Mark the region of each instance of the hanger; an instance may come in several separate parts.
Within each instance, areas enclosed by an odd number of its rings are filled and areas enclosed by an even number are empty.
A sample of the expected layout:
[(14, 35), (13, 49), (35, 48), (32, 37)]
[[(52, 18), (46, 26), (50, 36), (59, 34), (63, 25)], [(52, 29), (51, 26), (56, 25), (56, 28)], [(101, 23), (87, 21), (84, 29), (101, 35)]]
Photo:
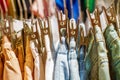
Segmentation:
[(25, 1), (26, 0), (22, 0), (22, 2), (24, 10), (24, 16), (26, 20), (28, 18), (27, 11), (27, 7)]
[[(41, 48), (40, 42), (41, 42), (39, 38), (39, 35), (37, 25), (37, 21), (35, 21), (35, 24), (32, 20), (31, 25), (32, 23), (31, 29), (32, 31), (30, 35), (30, 39), (34, 41), (34, 45), (35, 44), (38, 49), (38, 52), (41, 54), (42, 53)], [(34, 26), (35, 28), (36, 31), (34, 31)], [(36, 39), (38, 42), (35, 41)]]
[[(120, 31), (119, 30), (119, 26), (117, 26), (117, 20), (116, 15), (115, 11), (116, 13), (115, 9), (114, 2), (106, 11), (105, 7), (102, 7), (104, 14), (105, 12), (106, 20), (109, 26), (111, 23), (116, 27), (114, 28), (118, 31), (118, 35)], [(107, 10), (109, 10), (110, 15), (107, 14)]]
[[(49, 36), (50, 39), (50, 37), (49, 24), (49, 23), (48, 19), (44, 19), (43, 23), (42, 20), (39, 19), (39, 23), (41, 32), (42, 44), (45, 49), (45, 40), (44, 36), (47, 35)], [(47, 25), (48, 25), (48, 26), (47, 27)]]
[[(58, 26), (59, 34), (59, 38), (61, 43), (61, 37), (63, 36), (67, 38), (68, 37), (67, 33), (68, 35), (68, 20), (66, 15), (68, 14), (65, 15), (64, 13), (63, 15), (62, 11), (58, 12), (57, 13), (58, 24), (59, 28)], [(64, 33), (62, 32), (63, 30), (64, 32)], [(63, 20), (63, 18), (64, 18), (64, 19)], [(66, 31), (64, 31), (64, 30), (65, 30)]]
[(98, 10), (98, 8), (95, 8), (94, 14), (95, 18), (94, 19), (92, 18), (88, 9), (86, 10), (87, 14), (92, 26), (93, 26), (93, 30), (97, 24), (101, 29), (100, 18), (100, 16)]
[(77, 28), (75, 19), (71, 18), (73, 19), (70, 19), (69, 26), (69, 41), (70, 43), (70, 39), (72, 36), (75, 40), (76, 41), (77, 41), (78, 31), (78, 26)]
[[(4, 27), (2, 27), (3, 35), (6, 35), (10, 41), (12, 45), (12, 49), (15, 49), (15, 44), (16, 36), (15, 38), (16, 34), (16, 33), (13, 29), (13, 25), (12, 24), (13, 22), (12, 17), (8, 16), (10, 17), (7, 17), (4, 21)], [(8, 22), (8, 27), (7, 24), (7, 20)]]
[(113, 4), (107, 9), (110, 10), (110, 14), (112, 15), (108, 15), (107, 12), (107, 11), (104, 6), (102, 6), (103, 12), (104, 12), (107, 19), (107, 23), (109, 24), (112, 23), (116, 23), (116, 16), (115, 11), (114, 4)]
[(86, 46), (87, 48), (87, 42), (88, 44), (87, 40), (87, 37), (84, 36), (84, 32), (83, 27), (80, 27), (80, 46)]
[(38, 19), (40, 30), (40, 35), (39, 36), (41, 40), (40, 42), (41, 46), (41, 49), (42, 53), (45, 53), (46, 49), (45, 51), (45, 40), (43, 30), (43, 21), (40, 19)]

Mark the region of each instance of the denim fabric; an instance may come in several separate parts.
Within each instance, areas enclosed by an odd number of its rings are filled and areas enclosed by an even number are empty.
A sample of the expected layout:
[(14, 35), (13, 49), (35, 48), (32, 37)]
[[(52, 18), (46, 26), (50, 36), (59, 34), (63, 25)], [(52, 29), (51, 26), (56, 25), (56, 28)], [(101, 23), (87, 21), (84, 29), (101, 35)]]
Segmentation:
[(92, 65), (90, 56), (90, 52), (92, 48), (94, 41), (94, 35), (92, 33), (88, 33), (90, 34), (87, 36), (89, 36), (88, 41), (89, 39), (88, 44), (88, 45), (85, 58), (85, 64), (86, 72), (87, 76), (86, 74), (87, 78), (88, 78)]
[(101, 31), (100, 27), (96, 26), (95, 29), (96, 35), (95, 33), (96, 42), (96, 46), (98, 57), (98, 80), (112, 80), (110, 78), (109, 65), (107, 54), (106, 44), (105, 43), (103, 35)]
[(77, 59), (76, 48), (76, 44), (74, 38), (72, 38), (70, 42), (70, 46), (69, 44), (70, 48), (69, 53), (69, 58), (68, 56), (69, 60), (69, 64), (70, 76), (70, 80), (80, 80), (79, 73), (78, 63)]
[(109, 53), (108, 56), (109, 54), (110, 66), (111, 73), (112, 77), (111, 75), (112, 79), (113, 80), (120, 80), (120, 38), (119, 38), (117, 33), (113, 25), (111, 23), (106, 29), (104, 33), (105, 38)]
[(85, 46), (81, 46), (80, 49), (79, 62), (79, 70), (80, 76), (80, 80), (87, 80), (87, 76), (85, 66), (85, 60), (84, 62), (85, 54)]
[[(87, 61), (89, 61), (89, 64), (92, 66), (88, 67), (87, 67), (87, 71), (89, 68), (90, 73), (88, 73), (89, 75), (89, 79), (92, 80), (110, 80), (109, 66), (108, 62), (107, 53), (106, 47), (103, 35), (100, 29), (100, 27), (96, 26), (95, 27), (95, 31), (94, 35), (95, 33), (94, 39), (95, 37), (93, 44), (93, 45), (90, 51), (89, 50), (89, 55), (87, 55), (88, 57)], [(87, 66), (89, 65), (85, 65)]]
[(61, 41), (62, 41), (58, 47), (60, 48), (58, 49), (57, 53), (58, 51), (57, 55), (55, 67), (54, 72), (54, 80), (69, 80), (69, 73), (68, 60), (67, 55), (68, 57), (68, 52), (67, 47), (65, 42), (65, 38), (63, 37), (62, 36)]

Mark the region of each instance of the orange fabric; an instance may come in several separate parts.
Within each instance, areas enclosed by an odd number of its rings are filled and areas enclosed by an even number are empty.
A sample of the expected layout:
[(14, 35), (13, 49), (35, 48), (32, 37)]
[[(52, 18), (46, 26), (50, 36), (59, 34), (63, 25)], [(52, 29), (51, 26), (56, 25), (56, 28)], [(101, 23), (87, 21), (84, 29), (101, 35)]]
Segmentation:
[(42, 56), (40, 54), (40, 80), (45, 80), (45, 67), (43, 63)]
[(5, 58), (4, 66), (3, 79), (4, 80), (22, 80), (22, 77), (19, 64), (18, 59), (17, 59), (15, 54), (12, 50), (11, 45), (7, 37), (8, 36), (3, 36), (2, 47), (3, 50), (2, 51)]
[(1, 55), (0, 58), (0, 80), (3, 80), (3, 71), (4, 67), (3, 69), (4, 66)]
[(16, 49), (16, 53), (19, 63), (22, 75), (22, 79), (24, 79), (24, 54), (23, 45), (21, 44), (19, 45), (18, 45)]
[(26, 49), (25, 54), (25, 58), (24, 71), (24, 80), (33, 80), (33, 67), (34, 69), (33, 58), (32, 53), (30, 47), (30, 41), (29, 36), (26, 36), (26, 47), (25, 51)]

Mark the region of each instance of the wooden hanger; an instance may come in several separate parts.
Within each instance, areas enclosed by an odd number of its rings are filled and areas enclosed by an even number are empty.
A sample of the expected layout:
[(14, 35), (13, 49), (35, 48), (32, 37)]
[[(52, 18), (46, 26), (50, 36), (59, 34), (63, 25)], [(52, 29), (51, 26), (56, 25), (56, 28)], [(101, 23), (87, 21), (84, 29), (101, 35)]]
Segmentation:
[(28, 17), (27, 11), (27, 7), (25, 1), (26, 0), (22, 0), (22, 2), (24, 10), (24, 16), (26, 20)]
[[(42, 20), (39, 19), (39, 23), (41, 32), (42, 44), (45, 49), (45, 37), (43, 36), (48, 35), (49, 37), (50, 38), (49, 23), (48, 19), (45, 19), (42, 24)], [(47, 27), (47, 25), (48, 25), (48, 26)]]
[(77, 28), (75, 19), (71, 18), (73, 19), (70, 19), (69, 24), (69, 40), (70, 42), (70, 38), (72, 37), (76, 40), (75, 41), (77, 40), (78, 32), (78, 26)]
[(80, 27), (80, 46), (86, 46), (87, 48), (87, 42), (88, 44), (87, 37), (84, 36), (84, 32), (83, 27)]
[[(3, 29), (2, 27), (3, 33), (3, 35), (6, 35), (10, 41), (12, 45), (12, 49), (15, 49), (15, 44), (16, 36), (15, 38), (16, 34), (16, 33), (13, 29), (13, 25), (12, 24), (13, 22), (12, 17), (6, 17), (8, 18), (4, 21), (5, 23)], [(8, 26), (6, 25), (7, 23), (8, 20)]]
[[(37, 26), (37, 22), (36, 20), (34, 24), (33, 20), (31, 24), (33, 25), (31, 27), (32, 31), (30, 35), (30, 39), (34, 41), (34, 43), (38, 49), (39, 53), (41, 54), (42, 53), (41, 48), (41, 39), (40, 41), (38, 30)], [(35, 32), (33, 28), (34, 28), (34, 25), (36, 30)], [(36, 39), (38, 42), (38, 43), (35, 41)]]
[(116, 17), (114, 4), (113, 4), (107, 9), (110, 10), (109, 14), (110, 12), (110, 15), (107, 14), (107, 11), (104, 6), (102, 6), (103, 12), (104, 12), (107, 19), (107, 23), (109, 24), (112, 23), (116, 23)]
[(43, 52), (44, 54), (46, 50), (45, 49), (45, 41), (43, 29), (43, 21), (40, 19), (38, 19), (40, 30), (40, 35), (41, 43), (40, 41), (41, 47), (42, 54)]
[[(58, 12), (57, 13), (58, 24), (59, 28), (58, 26), (59, 34), (59, 38), (61, 43), (61, 37), (63, 36), (67, 38), (68, 37), (67, 33), (68, 35), (68, 20), (66, 15), (62, 13), (62, 11)], [(64, 30), (65, 30), (65, 33), (61, 32)], [(62, 18), (65, 17), (65, 19)]]
[(95, 18), (93, 20), (88, 9), (86, 10), (87, 14), (92, 26), (93, 26), (94, 29), (95, 25), (97, 25), (101, 28), (100, 20), (100, 16), (98, 10), (98, 8), (96, 8), (94, 12)]

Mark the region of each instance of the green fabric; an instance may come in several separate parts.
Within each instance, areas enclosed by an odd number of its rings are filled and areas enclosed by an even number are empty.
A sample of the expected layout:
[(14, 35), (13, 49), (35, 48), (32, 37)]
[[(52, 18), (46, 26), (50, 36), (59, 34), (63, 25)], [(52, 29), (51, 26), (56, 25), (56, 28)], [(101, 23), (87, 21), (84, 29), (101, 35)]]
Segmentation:
[(87, 7), (91, 14), (94, 10), (95, 8), (95, 0), (84, 0), (84, 5), (87, 10)]
[(86, 67), (87, 75), (88, 76), (91, 69), (92, 64), (91, 66), (91, 60), (89, 54), (90, 56), (90, 52), (93, 45), (94, 39), (94, 35), (90, 33), (89, 32), (88, 38), (89, 42), (88, 40), (88, 45), (85, 58), (85, 63)]
[(110, 67), (111, 73), (113, 80), (120, 80), (120, 39), (113, 25), (111, 23), (106, 29), (104, 33), (105, 38), (109, 53)]
[[(94, 41), (92, 41), (92, 38), (89, 42), (88, 51), (87, 50), (88, 54), (86, 57), (86, 68), (89, 76), (88, 76), (90, 80), (111, 80), (110, 78), (109, 65), (108, 60), (106, 47), (103, 35), (100, 28), (101, 27), (95, 26), (95, 36), (93, 35), (91, 36), (94, 36)], [(92, 47), (89, 46), (93, 45), (92, 46)], [(89, 67), (88, 65), (89, 63)]]

